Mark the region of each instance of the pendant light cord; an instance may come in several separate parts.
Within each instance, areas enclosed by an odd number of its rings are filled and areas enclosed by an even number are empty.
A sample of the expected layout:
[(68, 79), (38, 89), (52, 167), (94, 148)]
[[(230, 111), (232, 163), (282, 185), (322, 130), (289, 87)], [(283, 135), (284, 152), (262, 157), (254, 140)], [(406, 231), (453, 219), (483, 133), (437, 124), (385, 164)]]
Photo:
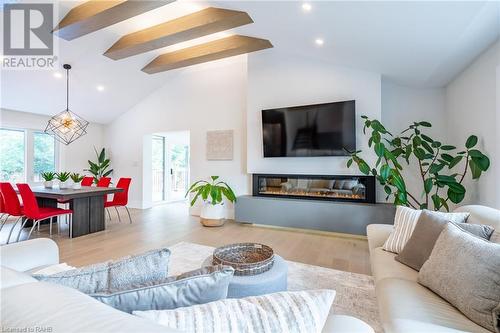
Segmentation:
[(66, 110), (69, 110), (69, 69), (66, 69), (67, 73), (66, 74), (67, 83), (66, 92)]

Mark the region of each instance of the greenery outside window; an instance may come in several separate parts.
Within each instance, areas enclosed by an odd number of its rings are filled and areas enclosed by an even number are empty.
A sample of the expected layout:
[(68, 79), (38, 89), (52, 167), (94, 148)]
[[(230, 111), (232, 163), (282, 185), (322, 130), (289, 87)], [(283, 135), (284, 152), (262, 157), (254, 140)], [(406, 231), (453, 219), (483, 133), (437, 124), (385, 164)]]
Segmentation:
[(41, 173), (50, 171), (54, 172), (58, 170), (59, 163), (58, 162), (59, 155), (58, 150), (59, 145), (53, 136), (38, 130), (22, 129), (0, 128), (0, 181), (7, 181), (13, 183), (25, 182), (34, 183), (42, 183)]

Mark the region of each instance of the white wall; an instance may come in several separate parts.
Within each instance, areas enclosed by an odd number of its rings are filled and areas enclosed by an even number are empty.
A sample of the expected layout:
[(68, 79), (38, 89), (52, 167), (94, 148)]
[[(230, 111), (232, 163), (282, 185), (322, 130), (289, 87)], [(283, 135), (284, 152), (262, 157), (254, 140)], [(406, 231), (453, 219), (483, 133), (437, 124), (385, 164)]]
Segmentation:
[[(394, 134), (398, 134), (415, 121), (428, 121), (434, 126), (430, 128), (426, 128), (424, 133), (436, 140), (443, 142), (447, 142), (447, 131), (445, 109), (445, 92), (444, 88), (424, 89), (404, 86), (383, 78), (382, 81), (382, 121), (386, 128)], [(420, 200), (423, 189), (422, 181), (419, 176), (420, 172), (415, 157), (412, 164), (404, 167), (403, 174), (407, 184), (408, 191)]]
[[(67, 146), (63, 144), (59, 144), (60, 170), (82, 173), (84, 169), (88, 168), (88, 160), (96, 160), (93, 148), (95, 146), (98, 150), (103, 147), (104, 129), (103, 125), (91, 123), (87, 129), (87, 134)], [(36, 114), (15, 111), (11, 110), (1, 109), (0, 120), (0, 127), (20, 128), (21, 129), (44, 130), (50, 117)]]
[(346, 166), (347, 157), (321, 157), (263, 158), (261, 115), (261, 110), (272, 108), (356, 99), (357, 126), (357, 148), (367, 151), (364, 156), (368, 162), (375, 162), (375, 155), (368, 150), (366, 138), (362, 134), (363, 123), (360, 115), (366, 115), (372, 118), (381, 119), (381, 78), (379, 74), (334, 66), (302, 58), (293, 58), (288, 55), (280, 54), (277, 49), (272, 52), (257, 53), (249, 58), (248, 71), (247, 129), (247, 172), (252, 173), (352, 174), (359, 174), (358, 169), (353, 167), (350, 171)]
[[(164, 74), (165, 78), (164, 86), (154, 92), (130, 110), (123, 114), (106, 128), (106, 141), (111, 153), (116, 176), (130, 176), (133, 180), (131, 187), (130, 200), (131, 206), (144, 208), (149, 206), (151, 188), (144, 187), (143, 179), (150, 176), (150, 167), (143, 164), (144, 145), (153, 133), (190, 130), (191, 164), (191, 180), (205, 179), (212, 175), (218, 175), (224, 178), (233, 188), (238, 195), (248, 193), (248, 176), (245, 171), (245, 156), (246, 152), (245, 133), (245, 116), (247, 69), (246, 55), (174, 71)], [(220, 129), (234, 129), (234, 159), (230, 161), (206, 161), (206, 131)], [(227, 216), (232, 217), (232, 207), (228, 208)], [(191, 211), (196, 214), (197, 208)]]
[(464, 203), (477, 203), (500, 208), (500, 152), (498, 147), (500, 143), (499, 109), (498, 98), (498, 68), (500, 64), (500, 42), (496, 42), (448, 85), (446, 89), (446, 114), (448, 122), (448, 129), (450, 140), (459, 147), (463, 147), (468, 136), (475, 133), (479, 138), (479, 148), (491, 158), (491, 168), (477, 181), (467, 181), (469, 192)]

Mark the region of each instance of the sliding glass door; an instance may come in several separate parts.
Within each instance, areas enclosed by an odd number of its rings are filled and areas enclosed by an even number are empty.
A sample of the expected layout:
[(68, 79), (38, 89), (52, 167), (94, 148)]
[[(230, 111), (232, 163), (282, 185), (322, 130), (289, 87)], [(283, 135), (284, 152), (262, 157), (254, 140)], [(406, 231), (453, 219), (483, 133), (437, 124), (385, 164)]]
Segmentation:
[(172, 201), (176, 201), (183, 200), (188, 187), (189, 177), (189, 146), (181, 144), (169, 143), (165, 137), (156, 134), (152, 139), (152, 196), (153, 202)]

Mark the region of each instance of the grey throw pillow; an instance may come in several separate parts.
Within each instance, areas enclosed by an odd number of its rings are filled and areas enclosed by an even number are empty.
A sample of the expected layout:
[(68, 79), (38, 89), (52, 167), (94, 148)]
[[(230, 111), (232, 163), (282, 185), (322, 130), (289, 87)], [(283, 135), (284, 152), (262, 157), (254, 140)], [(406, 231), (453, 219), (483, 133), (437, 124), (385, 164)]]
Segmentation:
[(449, 223), (440, 235), (428, 260), (422, 267), (418, 276), (418, 282), (432, 290), (453, 305), (472, 321), (493, 332), (500, 332), (500, 244), (490, 242), (463, 231), (455, 224)]
[(170, 251), (166, 248), (152, 250), (138, 255), (125, 257), (116, 261), (111, 261), (87, 266), (51, 275), (44, 275), (34, 274), (33, 277), (40, 281), (55, 283), (76, 289), (84, 293), (89, 294), (95, 293), (132, 284), (144, 283), (148, 281), (155, 280), (166, 279), (168, 275), (168, 267)]
[(142, 283), (134, 284), (120, 288), (111, 288), (103, 292), (92, 294), (89, 295), (110, 306), (122, 311), (130, 313), (134, 311), (160, 310), (172, 309), (211, 302), (226, 298), (229, 284), (233, 276), (234, 270), (232, 267), (219, 265), (215, 266), (206, 267), (176, 276), (158, 280), (153, 280)]
[[(446, 215), (437, 214), (423, 209), (410, 238), (401, 252), (394, 259), (418, 271), (429, 257), (440, 234), (446, 226), (450, 222)], [(459, 226), (466, 231), (483, 238), (489, 240), (494, 230), (491, 226), (463, 223), (458, 223)]]

